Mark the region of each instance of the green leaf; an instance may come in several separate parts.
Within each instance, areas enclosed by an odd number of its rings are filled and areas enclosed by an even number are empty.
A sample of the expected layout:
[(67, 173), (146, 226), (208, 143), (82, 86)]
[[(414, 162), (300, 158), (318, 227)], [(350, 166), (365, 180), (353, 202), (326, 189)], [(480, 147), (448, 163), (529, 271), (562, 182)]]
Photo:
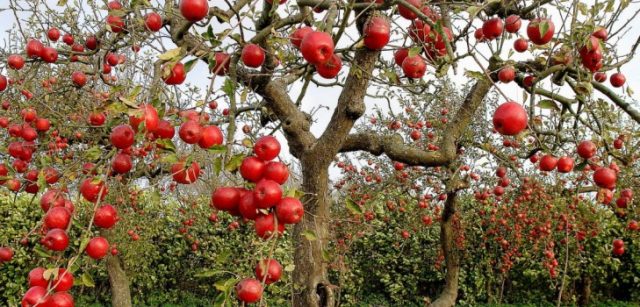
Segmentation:
[(120, 102), (114, 101), (114, 102), (108, 105), (106, 109), (111, 112), (114, 113), (125, 113), (128, 111), (128, 107), (124, 104)]
[(229, 160), (225, 166), (225, 170), (228, 172), (233, 172), (238, 169), (239, 166), (241, 165), (244, 158), (245, 157), (244, 154), (236, 154)]
[(81, 242), (79, 249), (80, 252), (84, 251), (88, 244), (90, 240), (90, 238), (88, 237), (84, 237), (82, 241)]
[(182, 52), (182, 48), (180, 47), (177, 48), (169, 50), (166, 52), (157, 56), (159, 60), (170, 61), (176, 59), (180, 56)]
[(94, 161), (98, 159), (102, 154), (102, 149), (98, 146), (94, 146), (83, 152), (83, 158), (87, 160)]
[(48, 258), (52, 256), (51, 255), (48, 251), (43, 250), (42, 247), (38, 246), (36, 246), (33, 250), (37, 255), (44, 258)]
[(198, 58), (187, 61), (184, 65), (185, 72), (190, 72), (194, 65), (197, 63), (198, 59), (196, 59)]
[(583, 82), (578, 82), (575, 87), (575, 91), (579, 94), (587, 96), (591, 95), (592, 91), (593, 91), (593, 87), (590, 82), (586, 81), (581, 81)]
[(86, 272), (81, 275), (81, 279), (84, 286), (93, 288), (94, 286), (95, 288), (95, 283), (91, 276), (87, 273)]
[(52, 269), (48, 269), (43, 272), (43, 278), (46, 280), (53, 280), (58, 278), (59, 269), (57, 268), (50, 268)]
[(220, 291), (225, 292), (229, 290), (237, 283), (237, 279), (235, 278), (231, 278), (226, 280), (221, 280), (217, 281), (214, 285), (215, 288)]
[(574, 170), (576, 171), (580, 171), (584, 170), (584, 169), (588, 163), (586, 160), (581, 163), (575, 166)]
[(291, 272), (295, 270), (295, 265), (293, 264), (289, 264), (285, 266), (284, 271), (287, 272)]
[(206, 278), (214, 276), (219, 273), (218, 271), (214, 270), (205, 270), (199, 273), (194, 274), (194, 277), (199, 278)]
[(164, 155), (160, 158), (160, 162), (163, 163), (172, 164), (178, 162), (178, 158), (176, 154), (173, 153), (171, 154)]
[(548, 99), (544, 99), (544, 100), (539, 101), (537, 106), (542, 109), (548, 109), (559, 110), (558, 106), (556, 104), (553, 100)]
[(301, 233), (308, 241), (313, 241), (317, 240), (317, 236), (316, 236), (315, 232), (314, 232), (310, 230), (306, 230)]
[(64, 6), (66, 5), (68, 0), (58, 0), (57, 6)]
[(362, 210), (354, 201), (349, 198), (345, 199), (346, 207), (353, 215), (360, 215), (362, 214)]
[(222, 169), (222, 157), (218, 157), (214, 159), (213, 164), (214, 172), (216, 175), (216, 176), (220, 174), (220, 172)]
[(420, 47), (413, 47), (409, 49), (407, 57), (412, 57), (420, 54), (422, 50), (422, 48)]
[(219, 154), (226, 153), (227, 151), (227, 147), (223, 145), (216, 145), (214, 146), (209, 148), (208, 151), (210, 153), (215, 154)]
[(215, 260), (218, 263), (222, 263), (226, 262), (231, 254), (231, 251), (229, 250), (225, 250), (221, 252), (217, 255), (217, 256)]
[(157, 145), (160, 145), (163, 150), (166, 150), (171, 152), (175, 152), (176, 150), (175, 144), (169, 139), (160, 139), (156, 141)]
[(228, 297), (228, 294), (224, 292), (221, 292), (215, 299), (213, 305), (215, 307), (220, 307), (225, 306), (227, 295)]
[(539, 28), (540, 36), (543, 37), (546, 35), (549, 30), (550, 26), (549, 22), (545, 20), (544, 20), (539, 23)]

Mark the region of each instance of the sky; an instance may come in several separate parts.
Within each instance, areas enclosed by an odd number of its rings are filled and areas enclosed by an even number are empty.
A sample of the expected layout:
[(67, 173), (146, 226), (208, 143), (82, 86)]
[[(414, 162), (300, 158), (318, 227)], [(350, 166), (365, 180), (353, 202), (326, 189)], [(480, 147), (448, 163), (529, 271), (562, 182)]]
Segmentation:
[[(311, 130), (317, 137), (324, 131), (335, 108), (341, 87), (319, 88), (311, 83), (302, 105), (302, 110), (306, 112), (316, 111)], [(640, 91), (640, 77), (638, 73), (640, 66), (640, 58), (636, 58), (621, 69), (627, 79), (627, 85), (634, 89), (636, 93), (632, 98), (626, 97), (627, 101), (631, 101), (636, 108), (640, 109), (638, 99)], [(630, 49), (632, 44), (640, 34), (640, 19), (633, 17), (628, 26), (628, 31), (615, 48), (621, 53), (627, 53)], [(209, 86), (209, 73), (207, 67), (203, 62), (195, 66), (188, 76), (186, 82), (197, 86), (204, 90)], [(480, 71), (478, 65), (472, 60), (468, 58), (459, 62), (457, 71), (450, 70), (449, 76), (454, 82), (462, 84), (468, 80), (463, 75), (465, 69)], [(8, 37), (6, 31), (16, 27), (15, 18), (10, 10), (2, 10), (0, 14), (0, 41), (6, 42)], [(517, 101), (522, 99), (522, 90), (514, 85), (499, 85), (504, 93), (510, 98)], [(386, 110), (387, 101), (371, 98), (364, 98), (367, 106), (367, 114), (371, 114), (374, 105)], [(338, 43), (338, 48), (352, 44), (351, 38), (358, 37), (353, 25)], [(622, 15), (620, 20), (626, 20), (631, 18), (634, 11), (640, 9), (640, 3), (635, 3), (627, 10), (627, 14)], [(561, 27), (560, 13), (549, 8), (549, 15), (553, 18), (557, 30)], [(288, 90), (294, 100), (300, 92), (301, 83), (296, 83)], [(285, 160), (291, 159), (283, 136), (278, 132), (277, 137), (282, 140)], [(348, 68), (345, 64), (339, 76), (341, 80), (348, 72)], [(392, 51), (385, 51), (382, 56), (386, 59), (391, 59)], [(398, 46), (398, 33), (392, 39), (391, 45)], [(466, 52), (464, 44), (459, 44), (457, 52), (462, 53)], [(0, 1), (0, 9), (7, 8), (8, 0)], [(433, 69), (429, 69), (425, 78), (434, 78)], [(399, 27), (408, 27), (409, 23), (404, 20), (400, 20)], [(46, 0), (50, 6), (55, 7), (58, 0)], [(517, 55), (514, 59), (521, 59), (532, 54), (528, 52), (521, 56)], [(519, 33), (524, 34), (527, 22), (523, 20), (523, 26)], [(216, 83), (216, 88), (220, 88), (223, 82), (219, 77)], [(279, 8), (279, 14), (284, 17), (287, 13), (283, 8)], [(337, 177), (338, 171), (335, 167), (331, 172), (333, 177)], [(87, 3), (84, 1), (70, 0), (68, 5), (74, 5), (74, 2)], [(215, 22), (211, 22), (215, 30), (222, 26)], [(221, 1), (209, 1), (210, 5), (220, 4)], [(320, 20), (323, 14), (315, 14), (316, 20)], [(315, 78), (321, 81), (328, 82), (317, 75)], [(475, 25), (480, 26), (482, 21), (476, 20)], [(260, 6), (262, 0), (258, 0), (254, 3)], [(369, 116), (365, 115), (362, 120), (368, 120)], [(617, 89), (618, 93), (623, 94), (623, 90)], [(396, 103), (392, 108), (400, 108)], [(586, 1), (587, 4), (591, 4), (595, 1)], [(163, 2), (152, 0), (152, 3)], [(511, 40), (505, 44), (513, 44)], [(26, 15), (17, 15), (21, 18)], [(205, 31), (202, 28), (199, 32)], [(323, 106), (327, 108), (317, 108)]]

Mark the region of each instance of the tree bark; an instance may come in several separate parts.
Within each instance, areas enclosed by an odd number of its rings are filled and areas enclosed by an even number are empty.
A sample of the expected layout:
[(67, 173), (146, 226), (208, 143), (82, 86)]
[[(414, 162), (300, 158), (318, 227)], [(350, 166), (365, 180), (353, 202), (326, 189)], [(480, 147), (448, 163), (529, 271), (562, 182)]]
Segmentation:
[(455, 245), (455, 236), (456, 236), (453, 224), (453, 219), (456, 209), (456, 203), (457, 191), (453, 191), (448, 193), (444, 209), (442, 214), (440, 240), (441, 245), (444, 255), (447, 269), (445, 277), (445, 286), (440, 296), (429, 306), (434, 307), (447, 307), (455, 305), (458, 294), (458, 281), (460, 266), (459, 257)]
[(329, 232), (327, 228), (331, 201), (328, 191), (328, 165), (319, 162), (318, 157), (306, 155), (301, 158), (303, 178), (303, 190), (306, 194), (304, 198), (305, 214), (302, 221), (295, 226), (293, 234), (293, 241), (296, 245), (294, 258), (295, 268), (293, 275), (294, 284), (293, 305), (302, 307), (319, 306), (335, 306), (335, 287), (329, 282), (323, 254), (329, 240)]
[(578, 305), (581, 306), (588, 306), (590, 302), (591, 290), (591, 286), (592, 282), (590, 277), (588, 275), (584, 274), (581, 277), (580, 281), (578, 283)]
[(109, 255), (106, 260), (106, 264), (111, 288), (112, 300), (112, 306), (117, 307), (132, 307), (131, 296), (128, 278), (125, 271), (122, 267), (120, 259), (117, 255), (115, 256)]

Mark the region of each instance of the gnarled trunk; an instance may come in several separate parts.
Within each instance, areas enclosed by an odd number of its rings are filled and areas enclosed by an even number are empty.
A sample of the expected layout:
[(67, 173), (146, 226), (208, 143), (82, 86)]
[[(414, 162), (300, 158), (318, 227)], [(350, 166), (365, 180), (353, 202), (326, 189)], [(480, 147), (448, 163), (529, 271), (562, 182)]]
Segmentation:
[(583, 273), (583, 274), (578, 282), (577, 288), (578, 292), (578, 305), (581, 306), (588, 306), (590, 302), (592, 280), (591, 280), (590, 276), (587, 275)]
[(295, 268), (293, 275), (294, 286), (293, 305), (303, 307), (328, 306), (336, 306), (335, 286), (331, 285), (328, 279), (324, 256), (323, 255), (329, 239), (329, 233), (327, 226), (331, 201), (328, 188), (328, 165), (324, 165), (317, 157), (306, 156), (301, 159), (303, 180), (302, 188), (305, 193), (304, 199), (305, 213), (303, 220), (297, 224), (294, 230), (295, 254), (294, 258)]
[(457, 192), (449, 192), (442, 215), (441, 225), (440, 242), (444, 255), (447, 269), (445, 277), (445, 286), (440, 296), (429, 306), (434, 307), (445, 307), (454, 306), (458, 295), (458, 280), (460, 268), (460, 262), (458, 254), (455, 247), (455, 233), (453, 223), (453, 219), (456, 209), (456, 202)]
[(109, 255), (106, 260), (106, 264), (110, 282), (111, 288), (112, 302), (112, 306), (117, 307), (132, 307), (131, 299), (131, 295), (129, 286), (129, 282), (125, 271), (123, 270), (120, 259), (117, 255), (115, 256)]

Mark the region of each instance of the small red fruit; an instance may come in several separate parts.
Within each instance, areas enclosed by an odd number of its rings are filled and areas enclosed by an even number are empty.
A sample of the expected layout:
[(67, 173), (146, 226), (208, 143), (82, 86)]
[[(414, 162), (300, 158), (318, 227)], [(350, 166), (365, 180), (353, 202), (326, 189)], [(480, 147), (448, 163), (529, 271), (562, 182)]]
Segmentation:
[(86, 250), (87, 255), (92, 258), (98, 260), (103, 258), (106, 256), (109, 249), (109, 242), (105, 238), (101, 237), (96, 237), (91, 239), (87, 245)]
[(248, 44), (243, 47), (242, 51), (241, 56), (242, 61), (246, 66), (254, 68), (260, 67), (264, 63), (265, 57), (265, 53), (263, 49), (259, 45), (255, 44)]
[(518, 103), (510, 101), (502, 104), (496, 110), (493, 116), (493, 124), (495, 129), (502, 135), (516, 135), (526, 128), (528, 120), (528, 117), (525, 109)]

